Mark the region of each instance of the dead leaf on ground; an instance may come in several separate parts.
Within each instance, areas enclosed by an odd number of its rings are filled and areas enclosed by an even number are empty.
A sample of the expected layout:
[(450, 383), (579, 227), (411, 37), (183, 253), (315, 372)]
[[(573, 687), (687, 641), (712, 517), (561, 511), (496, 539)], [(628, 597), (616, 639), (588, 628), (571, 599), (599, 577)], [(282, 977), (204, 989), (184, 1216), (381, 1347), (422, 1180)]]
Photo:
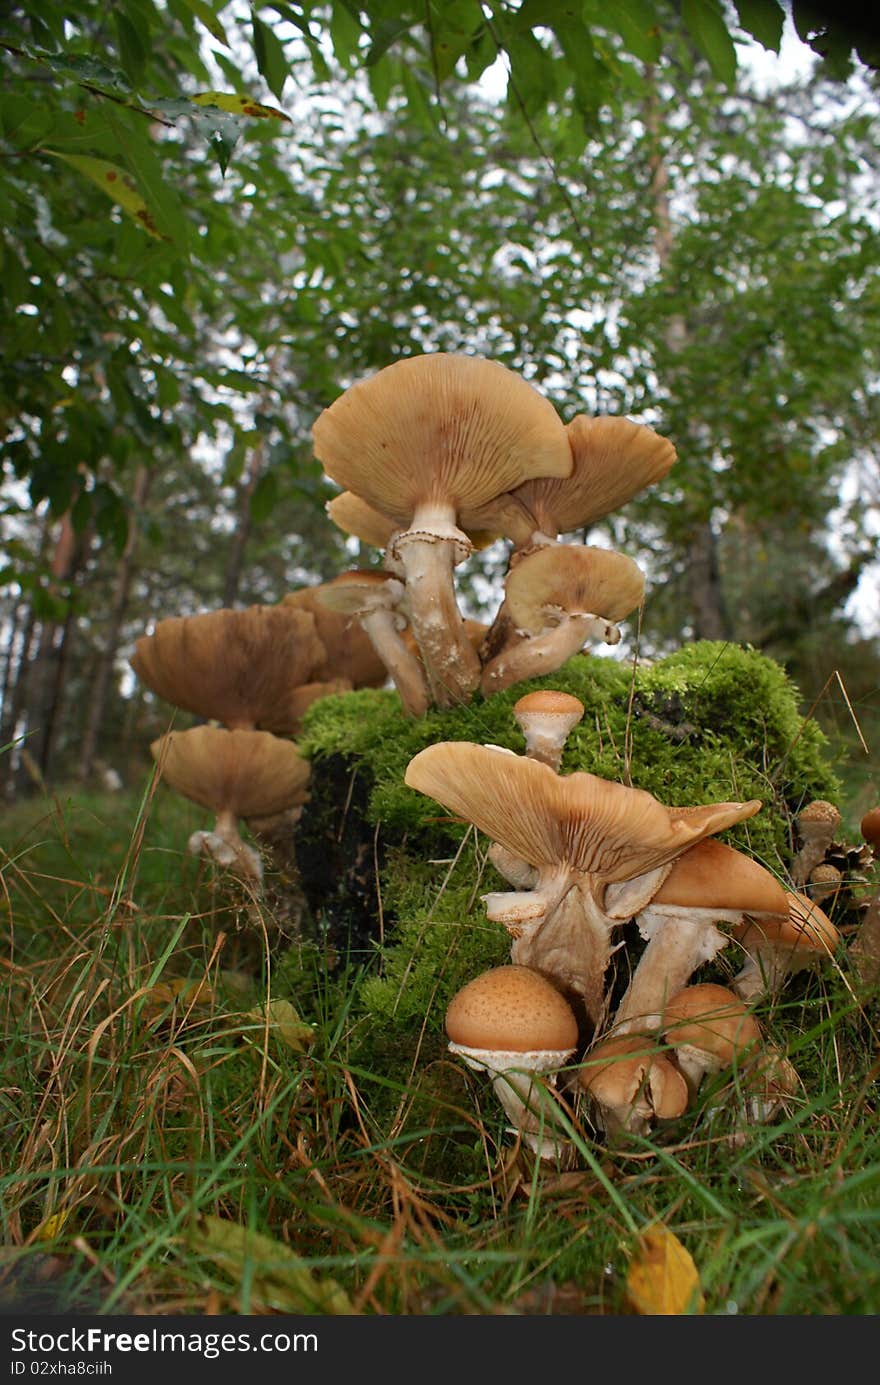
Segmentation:
[(659, 1222), (643, 1230), (628, 1269), (626, 1291), (629, 1304), (638, 1313), (646, 1315), (687, 1315), (702, 1314), (704, 1310), (704, 1297), (701, 1291), (699, 1273), (691, 1256), (675, 1235)]
[[(305, 1053), (315, 1038), (315, 1031), (313, 1027), (302, 1020), (291, 1002), (282, 998), (272, 998), (264, 1004), (248, 1012), (245, 1018), (258, 1024), (262, 1031), (267, 1027), (270, 1034), (279, 1039), (296, 1053)], [(247, 1037), (258, 1041), (262, 1035), (252, 1032)]]

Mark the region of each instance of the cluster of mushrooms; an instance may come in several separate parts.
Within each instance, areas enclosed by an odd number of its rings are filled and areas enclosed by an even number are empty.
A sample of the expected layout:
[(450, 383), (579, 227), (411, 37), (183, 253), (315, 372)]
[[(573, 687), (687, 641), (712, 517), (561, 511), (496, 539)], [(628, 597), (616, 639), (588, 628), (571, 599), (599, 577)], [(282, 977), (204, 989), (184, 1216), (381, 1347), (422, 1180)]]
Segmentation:
[(176, 791), (214, 814), (214, 827), (193, 833), (187, 846), (193, 854), (206, 856), (259, 888), (263, 875), (262, 855), (241, 836), (240, 824), (245, 821), (257, 836), (292, 831), (308, 795), (310, 766), (294, 742), (306, 708), (320, 696), (384, 683), (387, 672), (361, 629), (323, 607), (311, 589), (289, 594), (276, 606), (254, 605), (241, 610), (229, 608), (159, 621), (151, 634), (138, 638), (130, 664), (140, 680), (162, 699), (204, 721), (186, 730), (169, 730), (149, 747), (163, 779)]
[[(524, 755), (496, 746), (459, 742), (437, 743), (416, 754), (407, 768), (405, 781), (490, 837), (489, 858), (513, 889), (482, 896), (488, 918), (505, 926), (511, 938), (510, 963), (479, 974), (454, 996), (445, 1019), (451, 1049), (471, 1067), (487, 1071), (513, 1126), (541, 1158), (560, 1159), (566, 1147), (560, 1115), (570, 1097), (609, 1138), (653, 1132), (689, 1109), (704, 1078), (727, 1069), (742, 1118), (769, 1120), (798, 1086), (793, 1066), (765, 1039), (753, 1009), (758, 1001), (781, 990), (790, 974), (834, 958), (841, 936), (821, 906), (800, 890), (786, 888), (758, 862), (713, 836), (760, 811), (760, 800), (666, 808), (652, 794), (582, 772), (558, 772), (565, 740), (584, 712), (578, 698), (545, 690), (525, 695), (513, 709), (526, 741)], [(644, 944), (621, 996), (612, 1006), (608, 972), (618, 933), (633, 919)], [(729, 985), (692, 981), (695, 973), (729, 949), (738, 959)]]
[[(327, 505), (328, 516), (346, 533), (382, 552), (382, 568), (347, 571), (326, 586), (321, 600), (360, 622), (386, 666), (408, 716), (469, 702), (477, 691), (487, 696), (526, 679), (552, 673), (590, 641), (619, 642), (619, 622), (641, 606), (645, 576), (633, 560), (612, 550), (559, 539), (593, 524), (666, 475), (677, 456), (673, 445), (650, 428), (621, 417), (575, 416), (566, 426), (551, 403), (518, 374), (493, 361), (446, 352), (400, 360), (349, 388), (320, 414), (313, 427), (314, 451), (327, 476), (342, 489)], [(511, 542), (503, 599), (489, 627), (462, 617), (455, 585), (455, 570), (476, 551), (501, 537)]]
[[(478, 357), (438, 353), (398, 361), (346, 390), (313, 424), (314, 452), (338, 492), (325, 508), (340, 530), (381, 553), (380, 566), (354, 570), (266, 605), (163, 620), (138, 642), (131, 666), (152, 692), (205, 723), (161, 735), (150, 748), (166, 782), (215, 814), (214, 829), (195, 833), (188, 845), (259, 885), (262, 858), (238, 830), (291, 832), (308, 796), (309, 767), (294, 742), (306, 707), (325, 694), (392, 683), (407, 717), (468, 702), (554, 671), (591, 641), (618, 643), (619, 624), (644, 601), (644, 574), (631, 558), (573, 537), (667, 475), (677, 456), (671, 442), (626, 418), (577, 416), (565, 425), (549, 401), (515, 372)], [(716, 837), (761, 810), (759, 800), (667, 808), (649, 793), (584, 772), (560, 773), (565, 740), (584, 713), (578, 698), (546, 690), (525, 695), (513, 710), (526, 742), (524, 753), (467, 742), (434, 743), (410, 760), (405, 781), (490, 837), (490, 860), (512, 889), (484, 895), (487, 917), (510, 934), (510, 962), (474, 978), (453, 998), (445, 1018), (450, 1048), (471, 1067), (488, 1072), (514, 1130), (542, 1158), (561, 1158), (571, 1112), (584, 1110), (605, 1137), (653, 1132), (689, 1109), (705, 1077), (727, 1071), (743, 1119), (769, 1119), (798, 1088), (795, 1069), (764, 1037), (754, 1009), (795, 971), (832, 959), (842, 939), (820, 904), (845, 878), (833, 855), (839, 815), (830, 803), (811, 805), (797, 821), (801, 840), (790, 889), (755, 861)], [(511, 543), (503, 596), (491, 624), (467, 620), (460, 610), (454, 574), (475, 551), (502, 537)], [(726, 985), (694, 981), (702, 966), (735, 955)], [(644, 943), (636, 960), (621, 952), (623, 928), (634, 923)], [(864, 966), (880, 957), (880, 902), (873, 902), (876, 943)]]

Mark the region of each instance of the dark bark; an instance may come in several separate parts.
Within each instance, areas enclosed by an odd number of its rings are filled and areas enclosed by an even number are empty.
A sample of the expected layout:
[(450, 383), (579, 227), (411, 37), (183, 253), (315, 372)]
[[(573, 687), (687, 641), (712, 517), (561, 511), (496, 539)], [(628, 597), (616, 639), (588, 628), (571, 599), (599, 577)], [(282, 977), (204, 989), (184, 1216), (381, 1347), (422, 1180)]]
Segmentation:
[(692, 532), (687, 551), (687, 583), (693, 617), (693, 639), (726, 640), (733, 637), (725, 606), (718, 555), (717, 537), (709, 520)]
[(83, 736), (78, 768), (78, 777), (85, 782), (92, 776), (101, 729), (107, 708), (109, 692), (115, 668), (123, 624), (128, 607), (135, 568), (138, 530), (137, 513), (146, 502), (152, 473), (144, 466), (139, 466), (135, 475), (132, 492), (127, 539), (117, 565), (104, 643), (94, 677)]

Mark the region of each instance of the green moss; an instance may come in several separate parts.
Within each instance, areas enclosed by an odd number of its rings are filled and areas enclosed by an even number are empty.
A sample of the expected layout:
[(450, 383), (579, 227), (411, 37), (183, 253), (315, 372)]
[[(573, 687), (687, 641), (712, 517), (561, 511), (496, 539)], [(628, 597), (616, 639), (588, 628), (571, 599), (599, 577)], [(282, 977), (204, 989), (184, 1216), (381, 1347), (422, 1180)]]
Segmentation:
[(779, 664), (747, 647), (699, 641), (656, 663), (639, 667), (594, 655), (578, 655), (555, 673), (452, 710), (436, 711), (418, 720), (403, 717), (394, 691), (370, 690), (324, 699), (311, 707), (300, 741), (319, 776), (323, 757), (340, 756), (368, 780), (365, 815), (387, 845), (378, 883), (387, 927), (380, 968), (363, 983), (360, 1002), (394, 1032), (442, 1022), (443, 1010), (456, 989), (479, 970), (506, 960), (510, 946), (505, 931), (488, 923), (479, 895), (505, 887), (485, 860), (486, 843), (472, 828), (451, 818), (440, 805), (403, 784), (408, 761), (425, 746), (446, 739), (498, 744), (522, 753), (523, 741), (512, 707), (527, 690), (550, 686), (577, 695), (585, 706), (584, 718), (568, 740), (561, 772), (583, 770), (647, 790), (669, 806), (761, 799), (762, 811), (722, 836), (784, 878), (792, 855), (791, 819), (805, 800), (839, 797), (839, 782), (827, 762), (827, 742), (816, 724), (800, 716), (798, 691)]

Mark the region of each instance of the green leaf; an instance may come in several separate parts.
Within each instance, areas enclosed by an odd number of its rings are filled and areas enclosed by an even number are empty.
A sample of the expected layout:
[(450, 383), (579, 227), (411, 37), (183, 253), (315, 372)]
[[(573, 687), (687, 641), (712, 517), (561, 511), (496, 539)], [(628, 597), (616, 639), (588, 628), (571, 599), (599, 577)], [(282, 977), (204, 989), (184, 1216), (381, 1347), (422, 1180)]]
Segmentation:
[(371, 44), (365, 59), (365, 65), (369, 68), (375, 65), (388, 51), (397, 40), (414, 27), (413, 19), (393, 18), (382, 18), (371, 29)]
[(253, 46), (259, 72), (264, 78), (273, 94), (280, 102), (289, 71), (282, 44), (271, 28), (262, 21), (252, 11)]
[(51, 110), (45, 105), (38, 105), (19, 96), (5, 95), (0, 99), (0, 128), (4, 138), (19, 148), (29, 149), (39, 145), (52, 129), (54, 122)]
[(662, 50), (661, 32), (657, 14), (651, 5), (644, 0), (619, 0), (615, 4), (604, 7), (602, 13), (603, 22), (609, 25), (623, 40), (628, 52), (647, 64), (657, 62)]
[(734, 0), (736, 9), (741, 27), (765, 48), (779, 54), (785, 18), (784, 10), (777, 0)]
[(139, 31), (126, 14), (117, 9), (113, 12), (121, 63), (127, 76), (134, 87), (138, 86), (143, 76), (146, 64), (147, 52), (144, 40), (145, 36)]
[(46, 153), (67, 163), (91, 181), (103, 191), (150, 235), (158, 239), (170, 240), (157, 226), (154, 213), (142, 195), (135, 181), (126, 171), (115, 164), (89, 156), (65, 153), (47, 148)]
[(267, 471), (258, 479), (250, 500), (250, 512), (255, 522), (261, 524), (267, 520), (276, 506), (278, 497), (278, 482), (277, 475), (272, 471)]
[[(208, 31), (215, 39), (226, 47), (230, 46), (224, 28), (213, 7), (207, 0), (183, 0), (186, 6), (194, 16)], [(225, 9), (225, 0), (220, 6)]]
[(737, 67), (735, 47), (717, 0), (682, 0), (682, 20), (700, 52), (707, 60), (717, 79), (730, 86), (735, 82)]
[(344, 0), (334, 0), (329, 23), (329, 31), (334, 53), (338, 62), (344, 67), (350, 68), (359, 55), (363, 31), (357, 15)]
[(144, 132), (142, 121), (126, 112), (120, 113), (114, 108), (106, 112), (107, 122), (114, 134), (120, 151), (129, 169), (148, 201), (162, 238), (170, 241), (183, 253), (188, 252), (189, 230), (178, 195), (165, 181), (163, 168)]

